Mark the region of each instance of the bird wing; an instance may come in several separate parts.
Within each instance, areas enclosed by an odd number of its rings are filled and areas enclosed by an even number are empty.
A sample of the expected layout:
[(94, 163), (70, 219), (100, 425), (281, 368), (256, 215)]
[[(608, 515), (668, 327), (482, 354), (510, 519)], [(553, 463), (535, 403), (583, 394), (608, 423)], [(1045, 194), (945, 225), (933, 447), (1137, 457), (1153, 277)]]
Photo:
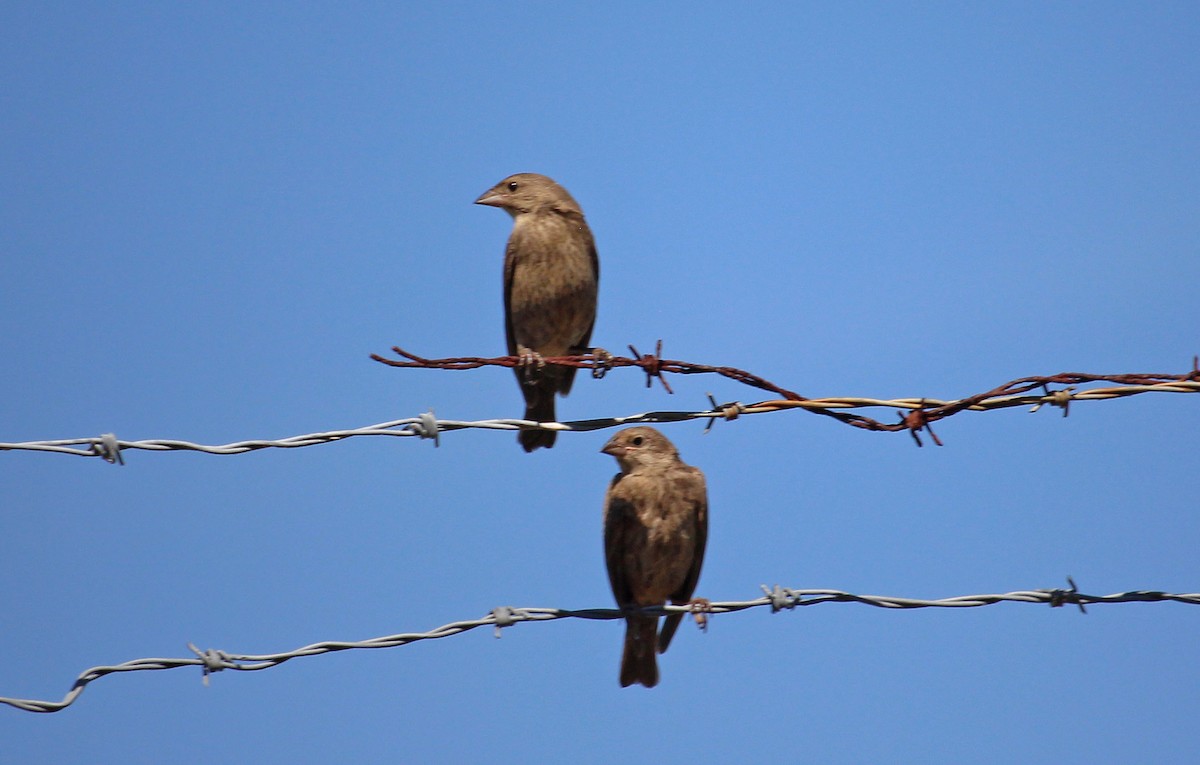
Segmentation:
[(708, 529), (708, 512), (707, 495), (704, 476), (700, 470), (691, 466), (683, 466), (689, 475), (686, 482), (685, 497), (691, 513), (695, 539), (691, 565), (683, 582), (678, 590), (670, 596), (673, 603), (685, 603), (690, 600), (696, 588), (701, 571), (706, 546)]
[(619, 607), (633, 603), (633, 595), (629, 580), (630, 573), (623, 556), (630, 546), (631, 525), (637, 520), (637, 510), (629, 501), (620, 496), (618, 487), (623, 475), (618, 473), (613, 479), (607, 492), (604, 519), (604, 543), (606, 567), (614, 597)]
[(505, 331), (508, 355), (517, 355), (517, 350), (512, 321), (512, 291), (516, 259), (514, 237), (510, 236), (506, 248), (504, 267), (504, 301)]
[[(586, 238), (586, 244), (596, 287), (598, 292), (599, 278), (599, 262), (597, 249), (590, 229), (580, 214), (579, 223)], [(590, 348), (590, 340), (593, 330), (597, 311), (593, 311), (593, 318), (582, 335), (578, 346), (573, 351), (579, 354), (587, 353)], [(569, 392), (572, 383), (568, 379), (564, 392)]]

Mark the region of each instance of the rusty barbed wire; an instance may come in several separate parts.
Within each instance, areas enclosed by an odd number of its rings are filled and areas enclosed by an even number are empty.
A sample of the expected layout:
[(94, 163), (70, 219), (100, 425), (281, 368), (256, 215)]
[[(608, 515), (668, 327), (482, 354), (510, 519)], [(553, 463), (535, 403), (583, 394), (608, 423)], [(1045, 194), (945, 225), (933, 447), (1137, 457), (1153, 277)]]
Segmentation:
[[(712, 366), (662, 358), (663, 340), (656, 341), (656, 353), (642, 355), (632, 344), (628, 346), (634, 358), (615, 356), (602, 349), (595, 349), (590, 353), (576, 356), (542, 357), (542, 361), (548, 364), (587, 369), (598, 379), (604, 377), (610, 369), (633, 366), (641, 368), (647, 375), (646, 384), (649, 388), (656, 377), (668, 393), (673, 393), (664, 374), (717, 374), (747, 385), (771, 392), (790, 400), (801, 401), (806, 399), (799, 394), (776, 385), (757, 375), (730, 366)], [(408, 361), (388, 359), (376, 354), (369, 356), (374, 360), (392, 367), (462, 370), (486, 366), (517, 367), (524, 363), (522, 356), (507, 356), (491, 358), (465, 357), (430, 359), (418, 356), (394, 345), (391, 350)]]
[[(211, 674), (225, 670), (256, 671), (272, 668), (292, 659), (357, 649), (394, 648), (420, 641), (454, 636), (481, 627), (492, 626), (499, 638), (501, 629), (523, 622), (539, 622), (570, 618), (594, 620), (624, 619), (628, 612), (613, 608), (573, 609), (497, 607), (482, 618), (452, 622), (424, 633), (401, 633), (360, 641), (328, 641), (316, 643), (285, 652), (259, 655), (237, 654), (215, 649), (201, 649), (189, 642), (188, 647), (195, 656), (183, 658), (144, 658), (113, 665), (92, 667), (80, 673), (62, 701), (53, 701), (0, 697), (0, 703), (25, 711), (43, 713), (59, 712), (75, 702), (89, 684), (107, 675), (127, 672), (199, 667), (206, 685)], [(724, 614), (769, 606), (772, 612), (829, 603), (854, 603), (887, 609), (954, 608), (974, 608), (1006, 602), (1044, 604), (1056, 607), (1075, 604), (1083, 612), (1086, 605), (1140, 602), (1174, 602), (1200, 606), (1200, 593), (1174, 594), (1150, 590), (1140, 590), (1097, 596), (1080, 593), (1069, 577), (1070, 588), (1024, 590), (998, 594), (966, 595), (933, 600), (893, 596), (861, 595), (830, 589), (797, 589), (761, 586), (764, 596), (750, 600), (711, 602), (703, 609), (705, 614)], [(647, 614), (696, 613), (691, 606), (666, 606), (640, 609)]]
[[(932, 423), (963, 411), (987, 411), (1028, 405), (1033, 412), (1048, 404), (1062, 409), (1065, 417), (1072, 401), (1105, 400), (1149, 393), (1200, 393), (1200, 369), (1179, 375), (1142, 373), (1105, 375), (1073, 372), (1019, 378), (974, 396), (948, 401), (928, 397), (888, 399), (861, 397), (806, 398), (744, 370), (664, 359), (654, 354), (642, 355), (633, 350), (635, 357), (615, 357), (606, 353), (544, 358), (546, 363), (592, 369), (594, 375), (602, 376), (611, 368), (638, 367), (647, 373), (647, 383), (666, 374), (717, 374), (784, 397), (745, 404), (739, 402), (719, 403), (709, 395), (707, 409), (675, 411), (667, 410), (643, 412), (628, 415), (549, 423), (510, 418), (469, 421), (437, 419), (432, 412), (362, 427), (304, 434), (278, 439), (253, 439), (212, 446), (178, 439), (119, 440), (114, 434), (68, 439), (0, 443), (0, 451), (35, 451), (101, 458), (110, 463), (124, 464), (123, 450), (194, 451), (211, 454), (240, 454), (270, 448), (299, 448), (367, 436), (404, 437), (438, 440), (441, 433), (465, 429), (519, 430), (536, 428), (567, 432), (584, 432), (642, 423), (660, 424), (690, 420), (731, 421), (741, 416), (799, 409), (831, 417), (850, 425), (872, 431), (893, 432), (908, 431), (920, 447), (920, 431), (926, 431), (939, 446), (941, 442), (931, 429)], [(400, 361), (373, 356), (379, 362), (398, 367), (462, 370), (488, 366), (515, 367), (521, 363), (520, 357), (426, 359), (398, 348), (394, 349), (409, 361)], [(901, 410), (898, 422), (888, 423), (841, 409), (882, 408)], [(1115, 383), (1114, 387), (1080, 387), (1104, 382)]]

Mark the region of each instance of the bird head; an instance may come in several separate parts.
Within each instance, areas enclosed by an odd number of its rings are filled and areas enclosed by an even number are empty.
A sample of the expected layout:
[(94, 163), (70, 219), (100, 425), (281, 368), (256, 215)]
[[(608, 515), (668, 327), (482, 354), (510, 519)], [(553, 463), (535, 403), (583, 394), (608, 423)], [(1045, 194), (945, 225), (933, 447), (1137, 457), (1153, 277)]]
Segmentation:
[(617, 433), (602, 447), (601, 452), (614, 457), (618, 462), (624, 472), (629, 472), (640, 467), (650, 467), (661, 464), (668, 465), (679, 461), (678, 452), (672, 443), (657, 429), (645, 425), (625, 429)]
[(572, 212), (583, 214), (576, 202), (566, 190), (551, 179), (543, 175), (531, 173), (519, 173), (506, 178), (479, 197), (474, 203), (503, 209), (515, 217), (520, 214), (549, 210), (565, 213)]

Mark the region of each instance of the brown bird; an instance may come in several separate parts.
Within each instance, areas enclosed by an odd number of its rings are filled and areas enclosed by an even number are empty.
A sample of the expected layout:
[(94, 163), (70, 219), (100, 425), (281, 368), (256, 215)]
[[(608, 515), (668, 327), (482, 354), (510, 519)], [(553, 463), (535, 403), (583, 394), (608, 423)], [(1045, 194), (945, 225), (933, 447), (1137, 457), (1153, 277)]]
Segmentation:
[[(600, 451), (616, 458), (622, 471), (613, 478), (606, 495), (604, 519), (605, 558), (612, 591), (622, 609), (664, 605), (669, 600), (673, 605), (701, 604), (707, 601), (691, 600), (700, 574), (707, 538), (708, 512), (705, 479), (701, 470), (683, 463), (674, 445), (658, 430), (640, 425), (617, 432)], [(659, 678), (655, 654), (665, 652), (684, 615), (668, 614), (661, 632), (657, 631), (659, 617), (639, 614), (626, 617), (626, 631), (619, 683), (624, 687), (635, 683), (654, 688)]]
[[(565, 189), (546, 176), (523, 172), (504, 179), (476, 200), (476, 204), (498, 207), (508, 212), (515, 221), (506, 249), (504, 268), (504, 294), (505, 322), (508, 354), (523, 357), (515, 373), (526, 402), (525, 419), (541, 422), (556, 421), (554, 394), (568, 395), (577, 369), (543, 364), (542, 357), (586, 354), (596, 315), (599, 272), (598, 257), (594, 241), (580, 206)], [(526, 452), (555, 445), (555, 431), (523, 430), (517, 437)]]

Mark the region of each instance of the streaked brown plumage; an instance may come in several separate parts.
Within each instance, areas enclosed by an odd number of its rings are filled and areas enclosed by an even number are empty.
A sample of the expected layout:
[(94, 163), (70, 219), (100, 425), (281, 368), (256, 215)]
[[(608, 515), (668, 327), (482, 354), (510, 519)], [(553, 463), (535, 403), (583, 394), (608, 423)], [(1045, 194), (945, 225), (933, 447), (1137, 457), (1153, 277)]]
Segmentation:
[[(606, 495), (604, 518), (604, 539), (606, 563), (612, 590), (619, 607), (625, 608), (690, 603), (700, 574), (707, 539), (708, 507), (703, 471), (682, 462), (674, 445), (657, 429), (640, 425), (620, 431), (607, 442), (601, 451), (616, 458), (622, 471), (612, 479)], [(667, 615), (661, 633), (657, 632), (658, 616), (628, 615), (619, 683), (624, 687), (636, 683), (652, 688), (659, 680), (655, 651), (665, 653), (683, 615)]]
[[(517, 379), (526, 401), (525, 419), (541, 422), (556, 421), (554, 394), (568, 395), (576, 372), (575, 368), (539, 364), (539, 357), (586, 354), (596, 314), (599, 271), (595, 242), (579, 205), (564, 188), (543, 175), (523, 173), (509, 176), (478, 198), (475, 203), (507, 210), (515, 222), (507, 244), (504, 268), (504, 303), (508, 354), (523, 356), (525, 363), (516, 369)], [(557, 436), (553, 431), (524, 430), (517, 437), (527, 453), (539, 447), (552, 447)]]

